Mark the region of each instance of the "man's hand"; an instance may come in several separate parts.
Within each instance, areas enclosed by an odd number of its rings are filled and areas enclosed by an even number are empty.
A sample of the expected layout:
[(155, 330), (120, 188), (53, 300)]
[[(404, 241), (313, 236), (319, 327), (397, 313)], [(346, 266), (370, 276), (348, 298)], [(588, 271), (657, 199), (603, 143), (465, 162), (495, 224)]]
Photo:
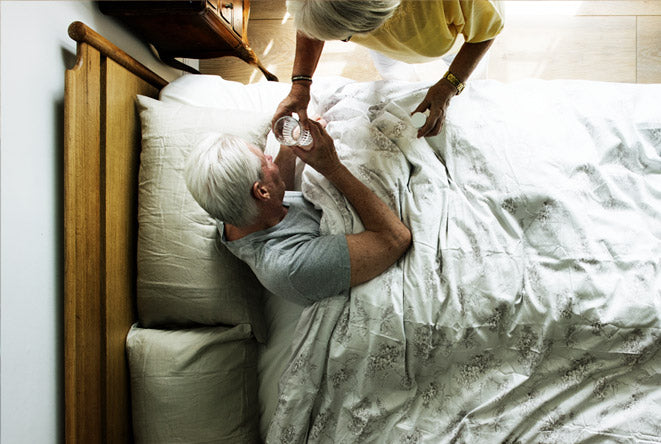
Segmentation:
[(432, 86), (423, 100), (412, 113), (419, 112), (423, 112), (429, 109), (429, 115), (424, 125), (418, 130), (417, 137), (427, 137), (437, 135), (440, 131), (445, 118), (445, 114), (451, 98), (456, 95), (456, 88), (444, 79), (442, 79)]
[(323, 122), (309, 120), (309, 130), (313, 139), (312, 147), (308, 150), (295, 146), (291, 147), (293, 152), (304, 162), (326, 177), (333, 174), (336, 170), (342, 166), (335, 149), (334, 142), (330, 135), (325, 130)]
[(335, 149), (334, 142), (321, 123), (314, 121), (309, 121), (314, 142), (309, 152), (295, 146), (291, 150), (305, 162), (327, 178), (347, 199), (357, 212), (365, 228), (363, 232), (346, 236), (350, 259), (351, 271), (351, 287), (367, 281), (382, 273), (404, 254), (411, 244), (412, 236), (408, 228), (401, 222), (399, 218), (377, 195), (361, 182), (340, 162)]

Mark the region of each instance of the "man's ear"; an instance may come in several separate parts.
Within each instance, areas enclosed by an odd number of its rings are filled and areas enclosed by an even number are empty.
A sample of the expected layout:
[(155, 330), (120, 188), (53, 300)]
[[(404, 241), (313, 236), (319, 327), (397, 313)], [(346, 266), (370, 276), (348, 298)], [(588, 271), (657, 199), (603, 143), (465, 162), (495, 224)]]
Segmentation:
[(266, 200), (270, 199), (270, 194), (268, 188), (261, 183), (261, 182), (258, 181), (253, 184), (251, 191), (254, 198), (258, 200)]

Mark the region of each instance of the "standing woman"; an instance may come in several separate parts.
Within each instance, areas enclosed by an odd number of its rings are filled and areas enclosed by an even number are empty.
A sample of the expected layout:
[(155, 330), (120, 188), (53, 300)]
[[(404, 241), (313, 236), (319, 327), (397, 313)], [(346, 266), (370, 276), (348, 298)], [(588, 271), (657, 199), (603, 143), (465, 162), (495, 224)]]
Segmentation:
[(380, 56), (408, 63), (423, 63), (442, 56), (451, 49), (458, 35), (462, 34), (465, 41), (447, 71), (437, 83), (430, 87), (424, 99), (413, 112), (423, 112), (429, 109), (429, 115), (424, 125), (418, 130), (418, 137), (437, 135), (440, 131), (450, 99), (462, 91), (467, 80), (505, 24), (497, 2), (485, 0), (287, 0), (287, 6), (294, 19), (297, 30), (295, 55), (290, 93), (280, 104), (276, 111), (273, 121), (284, 115), (296, 112), (302, 121), (306, 121), (312, 78), (323, 49), (325, 40), (349, 40), (377, 52)]

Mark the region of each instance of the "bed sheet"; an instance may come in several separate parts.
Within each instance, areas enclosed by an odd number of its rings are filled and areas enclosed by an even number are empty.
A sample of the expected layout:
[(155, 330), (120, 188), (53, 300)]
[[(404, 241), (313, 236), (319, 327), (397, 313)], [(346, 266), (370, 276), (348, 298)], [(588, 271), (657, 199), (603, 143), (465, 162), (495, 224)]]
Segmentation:
[[(280, 382), (278, 403), (266, 442), (622, 442), (661, 442), (661, 106), (661, 86), (532, 80), (508, 84), (478, 80), (452, 102), (440, 136), (416, 140), (408, 115), (430, 85), (392, 82), (317, 84), (314, 97), (343, 162), (397, 212), (413, 232), (413, 244), (409, 252), (383, 275), (352, 290), (350, 297), (331, 297), (303, 310), (294, 335), (291, 356)], [(363, 228), (354, 210), (324, 178), (306, 168), (301, 185), (307, 198), (323, 209), (322, 228), (325, 232), (359, 232)]]

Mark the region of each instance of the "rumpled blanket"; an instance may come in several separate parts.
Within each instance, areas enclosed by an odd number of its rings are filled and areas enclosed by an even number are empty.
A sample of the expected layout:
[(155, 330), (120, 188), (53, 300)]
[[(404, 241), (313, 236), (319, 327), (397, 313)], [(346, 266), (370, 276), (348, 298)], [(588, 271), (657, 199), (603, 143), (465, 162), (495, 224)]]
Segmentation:
[[(281, 380), (278, 405), (266, 442), (281, 443), (486, 443), (661, 442), (661, 85), (635, 85), (572, 81), (527, 81), (508, 84), (478, 80), (452, 101), (440, 136), (417, 140), (408, 116), (430, 85), (398, 82), (345, 83), (324, 89), (315, 97), (342, 161), (399, 214), (414, 236), (410, 251), (380, 277), (352, 289), (350, 296), (328, 298), (306, 309), (297, 326), (291, 360)], [(364, 229), (352, 206), (322, 177), (312, 170), (305, 170), (302, 187), (306, 197), (323, 210), (322, 231), (331, 233), (358, 232)]]

